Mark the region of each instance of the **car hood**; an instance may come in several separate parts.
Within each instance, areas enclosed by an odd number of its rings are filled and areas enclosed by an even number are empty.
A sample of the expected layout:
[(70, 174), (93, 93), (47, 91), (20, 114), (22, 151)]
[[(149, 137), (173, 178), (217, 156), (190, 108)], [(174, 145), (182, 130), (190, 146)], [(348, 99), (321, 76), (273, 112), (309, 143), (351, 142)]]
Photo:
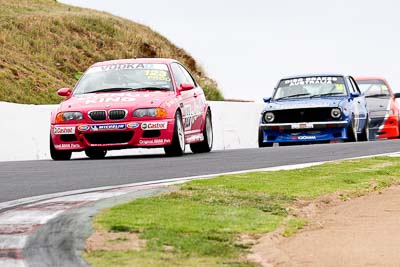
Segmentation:
[(161, 91), (157, 91), (153, 92), (124, 92), (102, 93), (96, 93), (72, 96), (72, 97), (61, 103), (60, 110), (82, 111), (107, 108), (108, 109), (129, 108), (136, 107), (157, 107), (161, 106), (165, 102), (171, 100), (174, 96), (174, 92), (168, 91), (169, 92)]
[(334, 107), (338, 107), (342, 101), (346, 101), (342, 98), (333, 98), (331, 97), (327, 98), (321, 97), (323, 98), (312, 98), (296, 99), (292, 99), (273, 101), (271, 103), (267, 103), (266, 108), (265, 106), (264, 110), (283, 110), (292, 109), (313, 108)]

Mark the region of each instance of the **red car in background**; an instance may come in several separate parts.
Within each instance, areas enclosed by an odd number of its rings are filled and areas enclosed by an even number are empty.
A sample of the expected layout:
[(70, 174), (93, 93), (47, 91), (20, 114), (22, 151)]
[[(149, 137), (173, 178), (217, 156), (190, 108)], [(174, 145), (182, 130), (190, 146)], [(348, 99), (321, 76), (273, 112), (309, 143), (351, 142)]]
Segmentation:
[(191, 150), (195, 153), (208, 152), (212, 149), (213, 139), (211, 112), (202, 89), (183, 65), (174, 59), (123, 59), (96, 63), (87, 70), (73, 89), (65, 88), (58, 90), (58, 94), (67, 97), (51, 115), (50, 149), (52, 160), (70, 160), (72, 152), (84, 151), (89, 158), (103, 158), (109, 150), (140, 147), (144, 148), (163, 147), (167, 155), (179, 156), (184, 153), (186, 144), (190, 144)]
[(399, 107), (395, 99), (400, 97), (399, 93), (394, 94), (388, 83), (384, 78), (374, 77), (358, 77), (356, 81), (361, 91), (366, 96), (370, 119), (370, 138), (398, 138), (400, 134), (400, 122), (399, 115), (400, 117)]

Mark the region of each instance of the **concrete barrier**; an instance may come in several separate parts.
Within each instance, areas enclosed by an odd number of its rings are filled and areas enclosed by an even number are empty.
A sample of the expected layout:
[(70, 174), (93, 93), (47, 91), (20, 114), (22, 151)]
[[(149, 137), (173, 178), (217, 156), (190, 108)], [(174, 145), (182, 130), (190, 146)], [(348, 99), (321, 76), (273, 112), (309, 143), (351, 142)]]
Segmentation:
[[(49, 137), (50, 115), (51, 111), (55, 109), (57, 105), (28, 105), (0, 102), (0, 161), (38, 160), (45, 159), (50, 159), (49, 148)], [(263, 107), (262, 103), (219, 102), (218, 102), (209, 102), (212, 110), (214, 131), (214, 150), (252, 148), (257, 147), (257, 133), (259, 116)], [(110, 151), (108, 155), (125, 155), (152, 154), (163, 153), (163, 149), (126, 149), (128, 150)], [(73, 153), (73, 157), (84, 157), (84, 153)]]

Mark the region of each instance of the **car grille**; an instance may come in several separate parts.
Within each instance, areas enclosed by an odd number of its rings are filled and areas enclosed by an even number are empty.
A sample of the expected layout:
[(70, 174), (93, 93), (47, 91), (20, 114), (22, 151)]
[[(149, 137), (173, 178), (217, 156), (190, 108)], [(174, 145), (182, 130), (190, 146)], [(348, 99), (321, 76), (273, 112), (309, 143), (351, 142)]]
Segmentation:
[(88, 114), (91, 119), (95, 121), (102, 121), (106, 120), (106, 111), (90, 111)]
[(331, 121), (340, 120), (331, 118), (331, 112), (332, 108), (307, 108), (305, 109), (297, 109), (283, 110), (271, 111), (275, 114), (275, 119), (273, 123), (289, 123), (310, 122), (316, 122)]
[(160, 136), (161, 135), (161, 131), (159, 130), (146, 130), (148, 131), (144, 131), (143, 134), (143, 138), (155, 138)]
[(129, 142), (132, 138), (135, 132), (131, 131), (125, 131), (123, 132), (109, 132), (91, 133), (87, 133), (84, 135), (88, 142), (92, 144), (118, 144), (125, 143)]
[(127, 111), (125, 110), (110, 110), (108, 114), (110, 120), (121, 120), (125, 118), (127, 113)]
[(62, 134), (64, 135), (60, 135), (60, 140), (64, 142), (70, 142), (77, 141), (76, 135), (74, 134)]

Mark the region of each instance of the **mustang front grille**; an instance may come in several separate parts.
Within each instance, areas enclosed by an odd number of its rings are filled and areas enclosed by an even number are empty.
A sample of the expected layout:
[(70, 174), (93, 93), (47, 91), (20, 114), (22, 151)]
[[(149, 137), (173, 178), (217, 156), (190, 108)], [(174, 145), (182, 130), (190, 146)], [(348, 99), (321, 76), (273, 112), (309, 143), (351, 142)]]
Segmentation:
[(297, 109), (281, 110), (271, 111), (275, 116), (273, 123), (291, 123), (310, 122), (314, 122), (319, 121), (317, 122), (330, 121), (336, 121), (341, 118), (336, 119), (332, 118), (331, 113), (332, 108), (306, 108), (304, 109)]
[(127, 111), (125, 110), (110, 110), (108, 113), (109, 119), (112, 120), (121, 120), (125, 118), (127, 114)]
[(88, 142), (92, 144), (120, 144), (129, 142), (132, 138), (135, 132), (131, 131), (125, 131), (123, 132), (103, 132), (95, 133), (97, 132), (91, 133), (87, 133), (84, 135)]
[(102, 121), (106, 120), (106, 111), (102, 110), (98, 111), (90, 111), (88, 114), (91, 119), (95, 121)]

